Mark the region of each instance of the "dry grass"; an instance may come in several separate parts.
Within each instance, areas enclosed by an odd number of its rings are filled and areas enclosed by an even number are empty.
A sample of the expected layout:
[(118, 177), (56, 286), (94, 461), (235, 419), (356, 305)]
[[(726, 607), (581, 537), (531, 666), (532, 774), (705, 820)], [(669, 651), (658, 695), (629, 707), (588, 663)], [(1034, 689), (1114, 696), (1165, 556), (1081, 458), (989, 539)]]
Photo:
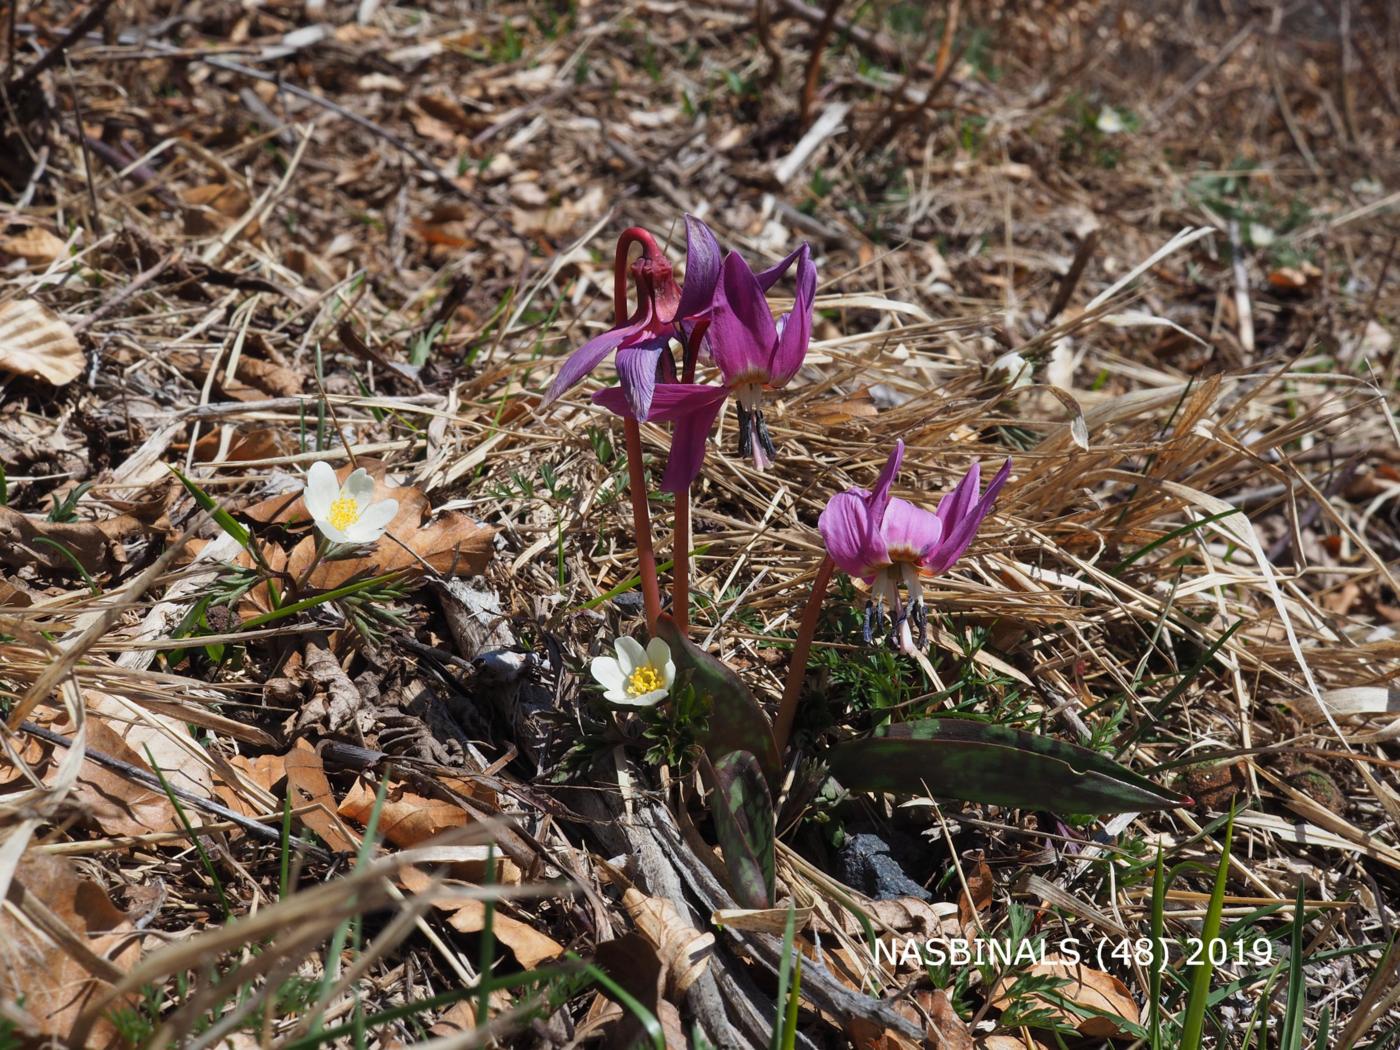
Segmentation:
[[(804, 1045), (905, 1045), (930, 1024), (951, 1045), (1038, 1045), (975, 968), (929, 975), (880, 963), (843, 908), (861, 906), (888, 934), (1065, 929), (1088, 943), (1148, 931), (1152, 856), (1216, 863), (1229, 800), (1239, 804), (1224, 915), (1286, 949), (1296, 884), (1305, 882), (1309, 1043), (1323, 1022), (1361, 1047), (1394, 1038), (1400, 827), (1394, 688), (1399, 647), (1395, 309), (1396, 18), (1384, 4), (1303, 5), (1276, 16), (1066, 3), (964, 10), (944, 50), (945, 14), (906, 4), (840, 5), (810, 116), (851, 108), (784, 185), (778, 175), (803, 138), (801, 92), (821, 12), (794, 0), (704, 5), (364, 5), (326, 4), (324, 37), (287, 36), (318, 18), (293, 5), (119, 5), (32, 83), (23, 76), (92, 5), (20, 5), (3, 128), (6, 299), (38, 299), (71, 327), (85, 355), (81, 377), (62, 387), (3, 373), (0, 436), (8, 506), (38, 521), (69, 493), (103, 566), (87, 583), (48, 547), (0, 552), (1, 874), (13, 960), (102, 1001), (0, 1004), (0, 1033), (56, 1030), (79, 1046), (116, 1038), (100, 1006), (133, 992), (121, 1036), (153, 1045), (300, 1046), (320, 1028), (332, 1045), (571, 1045), (571, 1040), (626, 1040), (629, 1021), (572, 962), (631, 930), (687, 942), (727, 900), (692, 777), (643, 765), (635, 728), (598, 722), (581, 701), (583, 660), (641, 615), (628, 599), (596, 601), (636, 572), (618, 428), (579, 391), (547, 414), (537, 404), (560, 356), (609, 322), (611, 237), (633, 223), (676, 241), (687, 209), (753, 259), (810, 238), (822, 276), (812, 354), (770, 419), (782, 460), (767, 474), (734, 457), (733, 417), (724, 417), (694, 496), (694, 631), (773, 703), (821, 549), (815, 518), (833, 491), (871, 480), (897, 436), (909, 445), (899, 494), (930, 503), (972, 462), (1014, 457), (1017, 468), (970, 557), (935, 585), (931, 668), (865, 652), (831, 597), (791, 764), (891, 714), (954, 709), (1100, 747), (1196, 797), (1196, 808), (1088, 825), (995, 808), (809, 799), (790, 781), (778, 881), (822, 939), (802, 980)], [(439, 512), (457, 510), (497, 531), (479, 620), (445, 564), (392, 603), (406, 624), (367, 641), (323, 609), (251, 630), (209, 621), (198, 644), (229, 646), (221, 665), (176, 634), (238, 550), (168, 473), (175, 465), (235, 514), (291, 487), (300, 467), (316, 459), (377, 463)], [(772, 933), (725, 928), (706, 975), (668, 1005), (719, 1045), (763, 1045), (776, 1015)], [(842, 881), (835, 827), (914, 843), (904, 865), (935, 900), (878, 906)], [(1263, 985), (1255, 966), (1229, 964), (1217, 980), (1243, 982), (1211, 1010), (1214, 1046), (1245, 1046)], [(1210, 872), (1189, 872), (1169, 895), (1168, 936), (1188, 937), (1204, 915)], [(1013, 348), (1034, 364), (1034, 386), (1011, 390), (989, 365)], [(482, 969), (540, 975), (490, 992), (492, 1029), (479, 1026)], [(186, 802), (136, 778), (149, 749)], [(597, 759), (567, 787), (554, 782), (571, 745)], [(683, 909), (648, 926), (625, 889)], [(18, 238), (37, 225), (62, 242), (23, 259)], [(1143, 1004), (1146, 974), (1120, 960), (1108, 966)], [(361, 1043), (346, 1024), (403, 1006)], [(668, 435), (646, 426), (643, 446), (659, 469)], [(94, 884), (116, 903), (85, 912), (75, 901)], [(296, 536), (262, 522), (257, 535), (289, 552)], [(663, 559), (670, 504), (652, 502)], [(1260, 1018), (1286, 1009), (1280, 982)]]

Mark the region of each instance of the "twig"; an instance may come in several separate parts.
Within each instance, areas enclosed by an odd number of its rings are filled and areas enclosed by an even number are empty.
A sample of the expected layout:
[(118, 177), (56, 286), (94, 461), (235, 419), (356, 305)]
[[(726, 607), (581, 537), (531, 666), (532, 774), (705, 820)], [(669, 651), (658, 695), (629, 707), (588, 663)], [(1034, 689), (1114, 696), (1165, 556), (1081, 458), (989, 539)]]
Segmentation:
[(822, 606), (835, 565), (829, 554), (824, 556), (813, 582), (812, 589), (805, 607), (793, 650), (786, 684), (774, 725), (774, 734), (779, 754), (783, 752), (790, 734), (807, 669), (807, 662)]
[[(270, 827), (220, 804), (173, 785), (163, 784), (158, 776), (89, 746), (84, 748), (84, 758), (162, 793), (167, 791), (178, 799), (204, 811), (230, 821), (252, 834), (269, 841), (280, 843), (282, 839), (280, 829)], [(25, 720), (20, 723), (21, 730), (48, 742), (67, 748), (73, 747), (73, 741), (69, 738)], [(289, 843), (325, 861), (334, 859), (328, 851), (298, 838), (288, 838)]]
[[(98, 24), (102, 20), (113, 0), (98, 0), (81, 19), (61, 38), (59, 42), (11, 83), (10, 91), (18, 93), (64, 56), (66, 50)], [(17, 12), (12, 6), (10, 19), (11, 29), (11, 60), (13, 60), (13, 32)]]
[(823, 55), (832, 32), (841, 0), (827, 0), (827, 6), (812, 44), (806, 70), (800, 108), (800, 125), (805, 128), (809, 125), (811, 110), (819, 83)]

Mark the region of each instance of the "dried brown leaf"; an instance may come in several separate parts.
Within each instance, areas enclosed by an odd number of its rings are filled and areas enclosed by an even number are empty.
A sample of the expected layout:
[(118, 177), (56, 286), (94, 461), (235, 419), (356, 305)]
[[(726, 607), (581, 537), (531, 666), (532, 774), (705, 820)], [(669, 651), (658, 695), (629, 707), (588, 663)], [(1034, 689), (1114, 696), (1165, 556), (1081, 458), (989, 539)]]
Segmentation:
[[(20, 921), (7, 909), (0, 910), (0, 998), (12, 1002), (22, 999), (26, 1011), (44, 1034), (65, 1039), (76, 1017), (108, 987), (90, 974), (87, 968), (43, 933)], [(133, 939), (125, 914), (115, 907), (97, 882), (80, 877), (73, 862), (63, 857), (30, 854), (21, 859), (15, 878), (64, 925), (92, 953), (109, 961), (120, 971), (128, 969), (140, 956), (139, 939)], [(122, 1045), (114, 1026), (104, 1016), (88, 1034), (85, 1046), (106, 1048)]]
[(18, 299), (0, 303), (0, 370), (45, 380), (56, 386), (65, 385), (79, 376), (84, 368), (84, 354), (71, 328), (47, 307), (32, 299)]
[[(1079, 1016), (1037, 996), (1032, 996), (1052, 1014), (1085, 1036), (1104, 1038), (1127, 1034), (1114, 1018), (1120, 1018), (1134, 1025), (1140, 1022), (1140, 1011), (1128, 987), (1115, 976), (1068, 960), (1057, 955), (1048, 955), (1044, 960), (1023, 970), (1023, 974), (1063, 978), (1068, 980), (1054, 991), (1056, 995), (1072, 1003), (1102, 1011), (1113, 1016)], [(1014, 979), (1002, 978), (993, 988), (990, 999), (992, 1007), (1003, 1008), (1009, 1003), (1008, 992)]]

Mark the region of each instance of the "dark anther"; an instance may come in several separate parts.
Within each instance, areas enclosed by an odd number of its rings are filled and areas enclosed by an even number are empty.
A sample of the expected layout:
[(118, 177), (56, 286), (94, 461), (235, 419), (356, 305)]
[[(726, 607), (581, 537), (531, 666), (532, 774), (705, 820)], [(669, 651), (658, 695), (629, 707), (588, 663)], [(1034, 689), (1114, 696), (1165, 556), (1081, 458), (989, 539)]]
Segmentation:
[(865, 603), (863, 622), (863, 638), (866, 645), (872, 644), (873, 640), (873, 630), (874, 608), (872, 600)]
[(917, 646), (921, 649), (926, 647), (928, 639), (928, 620), (926, 608), (922, 602), (916, 602), (911, 605), (910, 618), (917, 628)]
[(754, 414), (756, 419), (758, 440), (761, 446), (770, 459), (776, 458), (776, 449), (769, 432), (761, 409), (757, 409)]
[(740, 403), (737, 407), (739, 438), (739, 457), (749, 457), (752, 453), (753, 430), (754, 416)]

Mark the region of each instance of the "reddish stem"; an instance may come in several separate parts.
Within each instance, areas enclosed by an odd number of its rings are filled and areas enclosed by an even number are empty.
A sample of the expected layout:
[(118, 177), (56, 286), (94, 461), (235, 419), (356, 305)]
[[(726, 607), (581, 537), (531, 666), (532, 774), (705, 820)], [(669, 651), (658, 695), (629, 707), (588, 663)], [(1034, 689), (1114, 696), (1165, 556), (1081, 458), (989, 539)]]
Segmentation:
[(682, 632), (688, 629), (688, 617), (690, 556), (690, 493), (688, 489), (675, 495), (675, 522), (673, 550), (672, 614)]
[[(643, 593), (645, 616), (649, 635), (654, 637), (660, 612), (660, 594), (655, 562), (648, 505), (648, 497), (644, 472), (639, 421), (625, 416), (624, 421), (629, 480), (629, 493), (632, 506), (639, 572)], [(641, 244), (644, 255), (660, 255), (659, 248), (650, 232), (640, 227), (630, 227), (620, 235), (615, 251), (614, 294), (615, 324), (620, 326), (628, 320), (628, 288), (629, 251), (633, 242)], [(639, 288), (639, 296), (645, 293)]]
[(652, 234), (642, 227), (630, 227), (619, 236), (615, 252), (614, 293), (615, 325), (621, 326), (629, 318), (627, 293), (628, 281), (629, 253), (633, 242), (641, 244), (645, 256), (660, 256), (660, 250)]
[(791, 731), (807, 670), (807, 663), (821, 608), (835, 565), (830, 555), (825, 555), (816, 575), (802, 618), (793, 651), (785, 688), (774, 726), (774, 734), (779, 754), (784, 750)]
[(660, 595), (651, 532), (646, 483), (644, 474), (639, 422), (627, 416), (624, 420), (629, 477), (629, 492), (631, 500), (636, 538), (638, 565), (649, 637), (654, 637), (660, 612)]

